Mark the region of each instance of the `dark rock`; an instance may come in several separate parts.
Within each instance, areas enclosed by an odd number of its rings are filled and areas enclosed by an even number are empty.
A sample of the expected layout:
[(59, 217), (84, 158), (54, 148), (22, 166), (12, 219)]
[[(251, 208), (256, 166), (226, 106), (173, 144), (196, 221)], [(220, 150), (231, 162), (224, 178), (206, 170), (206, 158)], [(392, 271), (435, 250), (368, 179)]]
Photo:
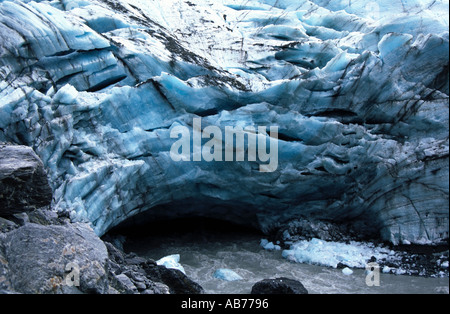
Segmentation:
[(135, 282), (135, 285), (139, 292), (145, 291), (147, 288), (146, 284), (143, 282)]
[(137, 256), (138, 255), (133, 254), (125, 257), (125, 260), (128, 265), (140, 265), (145, 264), (147, 260), (145, 258)]
[(0, 283), (0, 288), (27, 294), (78, 293), (106, 293), (108, 289), (108, 278), (106, 273), (108, 254), (104, 244), (86, 224), (74, 224), (45, 226), (29, 223), (0, 237), (0, 242), (3, 248), (3, 258), (0, 254), (0, 263), (7, 267), (0, 266), (0, 270), (8, 281), (3, 284)]
[(0, 236), (0, 294), (7, 293), (5, 292), (11, 291), (12, 293), (12, 286), (10, 281), (8, 278), (9, 270), (9, 266), (3, 252), (5, 250), (2, 248), (1, 233)]
[(30, 222), (27, 213), (23, 212), (21, 213), (17, 213), (10, 216), (9, 218), (18, 225), (21, 226), (25, 225), (26, 223)]
[(394, 250), (395, 252), (392, 258), (385, 259), (376, 261), (382, 269), (386, 265), (388, 268), (385, 272), (393, 274), (399, 274), (427, 277), (449, 277), (449, 268), (441, 265), (448, 265), (449, 257), (448, 244), (447, 247), (443, 247), (439, 248), (435, 246), (422, 246), (418, 252), (417, 248), (411, 247), (406, 251)]
[(18, 227), (18, 225), (13, 221), (0, 217), (0, 233), (4, 233), (12, 230)]
[(0, 216), (7, 216), (45, 206), (50, 204), (52, 199), (52, 190), (48, 182), (46, 173), (42, 162), (32, 149), (26, 146), (4, 145), (0, 145)]
[(251, 294), (308, 294), (308, 292), (301, 282), (291, 279), (281, 277), (283, 278), (269, 279), (265, 279), (261, 281), (256, 283), (252, 288)]
[(50, 206), (46, 207), (38, 208), (28, 213), (27, 212), (28, 216), (29, 222), (38, 224), (43, 225), (59, 225), (64, 224), (70, 220), (66, 219), (68, 218), (60, 217), (56, 211), (51, 210)]
[[(120, 294), (133, 294), (137, 293), (146, 294), (165, 294), (174, 293), (175, 289), (170, 289), (160, 276), (148, 276), (147, 270), (157, 266), (155, 262), (151, 259), (147, 259), (140, 257), (133, 253), (127, 254), (114, 245), (108, 242), (104, 242), (107, 248), (109, 257), (109, 268), (110, 288)], [(158, 282), (153, 281), (153, 278), (160, 278)]]
[(116, 282), (115, 286), (119, 293), (128, 294), (137, 294), (138, 290), (129, 277), (128, 277), (124, 274), (119, 274), (114, 277), (116, 281)]
[(118, 264), (122, 264), (125, 263), (125, 258), (123, 252), (121, 251), (112, 244), (108, 242), (104, 242), (105, 245), (108, 251), (109, 257), (112, 261)]
[(338, 269), (344, 269), (348, 267), (348, 266), (340, 262), (339, 262), (336, 267)]
[(147, 277), (154, 281), (163, 283), (169, 287), (171, 294), (203, 294), (204, 290), (201, 286), (192, 280), (179, 270), (175, 269), (170, 269), (163, 266), (158, 265), (154, 266), (146, 267), (145, 270), (147, 274)]
[[(366, 240), (361, 235), (353, 230), (351, 225), (341, 224), (325, 221), (316, 220), (303, 217), (304, 218), (294, 219), (277, 229), (273, 231), (274, 235), (274, 241), (279, 241), (283, 244), (284, 241), (290, 241), (309, 240), (313, 238), (317, 238), (326, 241), (330, 241), (345, 242), (351, 240)], [(287, 234), (289, 238), (285, 238)]]

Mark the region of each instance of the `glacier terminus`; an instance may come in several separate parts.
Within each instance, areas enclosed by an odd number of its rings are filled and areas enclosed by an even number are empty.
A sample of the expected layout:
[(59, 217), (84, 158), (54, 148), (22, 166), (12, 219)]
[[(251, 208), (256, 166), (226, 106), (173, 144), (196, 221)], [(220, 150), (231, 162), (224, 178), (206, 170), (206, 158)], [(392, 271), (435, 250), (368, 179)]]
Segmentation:
[[(361, 234), (395, 244), (435, 244), (449, 239), (449, 0), (382, 0), (374, 2), (359, 0), (116, 0), (58, 0), (52, 1), (0, 0), (0, 141), (30, 146), (43, 161), (53, 192), (53, 208), (68, 213), (73, 221), (89, 222), (99, 237), (121, 224), (196, 216), (216, 218), (269, 231), (294, 219), (308, 219), (346, 225)], [(243, 152), (243, 161), (215, 162), (211, 151), (204, 151), (210, 160), (195, 160), (195, 150), (186, 151), (188, 162), (171, 159), (171, 149), (177, 139), (170, 135), (180, 130), (196, 131), (194, 122), (200, 119), (204, 128), (225, 133), (226, 127), (246, 133), (244, 145), (217, 137), (205, 147), (219, 151)], [(247, 142), (260, 126), (277, 128), (277, 136), (263, 135), (267, 155), (271, 144), (276, 145), (277, 164), (268, 171), (261, 171), (270, 161), (254, 157)], [(200, 138), (203, 145), (214, 136)]]

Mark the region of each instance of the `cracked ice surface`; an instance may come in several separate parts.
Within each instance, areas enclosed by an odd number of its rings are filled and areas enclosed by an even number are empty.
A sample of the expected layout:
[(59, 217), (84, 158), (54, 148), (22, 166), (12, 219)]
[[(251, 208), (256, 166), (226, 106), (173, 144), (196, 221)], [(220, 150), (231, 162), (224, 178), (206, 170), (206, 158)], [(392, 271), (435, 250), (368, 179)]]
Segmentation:
[[(144, 220), (198, 215), (225, 219), (267, 230), (292, 218), (307, 217), (349, 223), (362, 233), (377, 234), (381, 239), (393, 242), (431, 243), (448, 238), (448, 59), (449, 1), (368, 1), (213, 0), (120, 0), (62, 1), (0, 1), (0, 141), (9, 141), (32, 146), (46, 165), (53, 188), (56, 209), (69, 211), (73, 220), (89, 220), (99, 236), (129, 218)], [(279, 126), (279, 166), (274, 173), (260, 173), (258, 162), (173, 162), (169, 153), (174, 140), (170, 138), (170, 130), (179, 125), (192, 129), (192, 120), (201, 116), (204, 126)]]

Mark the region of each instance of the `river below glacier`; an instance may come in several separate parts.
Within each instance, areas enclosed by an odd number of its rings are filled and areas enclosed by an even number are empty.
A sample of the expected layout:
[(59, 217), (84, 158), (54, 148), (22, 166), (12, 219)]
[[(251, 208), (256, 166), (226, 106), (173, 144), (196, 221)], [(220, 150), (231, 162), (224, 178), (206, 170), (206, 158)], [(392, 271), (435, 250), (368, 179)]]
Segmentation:
[[(188, 221), (184, 226), (177, 225), (175, 229), (169, 225), (162, 225), (152, 232), (127, 237), (124, 248), (128, 252), (133, 252), (141, 256), (156, 260), (169, 255), (180, 254), (180, 263), (189, 277), (201, 285), (207, 294), (250, 294), (253, 285), (260, 280), (268, 278), (286, 277), (298, 280), (303, 284), (310, 294), (424, 294), (449, 293), (449, 278), (429, 278), (405, 275), (380, 274), (380, 286), (370, 286), (366, 285), (366, 273), (364, 269), (354, 269), (351, 275), (344, 274), (342, 270), (328, 267), (291, 262), (282, 257), (282, 250), (269, 251), (262, 248), (259, 243), (264, 236), (257, 232), (236, 228), (231, 230), (213, 225), (191, 226)], [(232, 270), (241, 276), (243, 280), (233, 281), (224, 281), (213, 276), (215, 270), (224, 268)]]

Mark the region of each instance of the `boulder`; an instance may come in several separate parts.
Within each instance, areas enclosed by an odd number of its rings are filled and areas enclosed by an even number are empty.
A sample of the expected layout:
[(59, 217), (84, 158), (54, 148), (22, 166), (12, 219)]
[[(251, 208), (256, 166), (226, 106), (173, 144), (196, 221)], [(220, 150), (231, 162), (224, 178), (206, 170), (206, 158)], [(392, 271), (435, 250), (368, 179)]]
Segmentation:
[(163, 283), (168, 286), (171, 294), (204, 294), (204, 289), (200, 285), (192, 280), (182, 272), (180, 270), (167, 268), (164, 266), (158, 265), (156, 266), (152, 266), (145, 268), (146, 273), (148, 278), (149, 278), (153, 281)]
[(281, 277), (282, 278), (270, 279), (265, 279), (261, 281), (256, 283), (252, 288), (251, 294), (308, 294), (308, 292), (301, 282), (292, 279)]
[(30, 147), (15, 145), (0, 145), (0, 216), (5, 216), (32, 210), (33, 209), (45, 206), (50, 204), (52, 199), (52, 190), (48, 182), (46, 172), (40, 159)]
[(0, 289), (9, 288), (13, 291), (27, 294), (104, 293), (108, 291), (107, 263), (108, 259), (107, 250), (103, 242), (99, 239), (88, 225), (79, 223), (63, 225), (52, 225), (46, 226), (30, 223), (3, 235), (0, 239), (3, 249), (3, 258), (0, 254), (0, 274), (4, 273), (5, 282), (0, 284)]

